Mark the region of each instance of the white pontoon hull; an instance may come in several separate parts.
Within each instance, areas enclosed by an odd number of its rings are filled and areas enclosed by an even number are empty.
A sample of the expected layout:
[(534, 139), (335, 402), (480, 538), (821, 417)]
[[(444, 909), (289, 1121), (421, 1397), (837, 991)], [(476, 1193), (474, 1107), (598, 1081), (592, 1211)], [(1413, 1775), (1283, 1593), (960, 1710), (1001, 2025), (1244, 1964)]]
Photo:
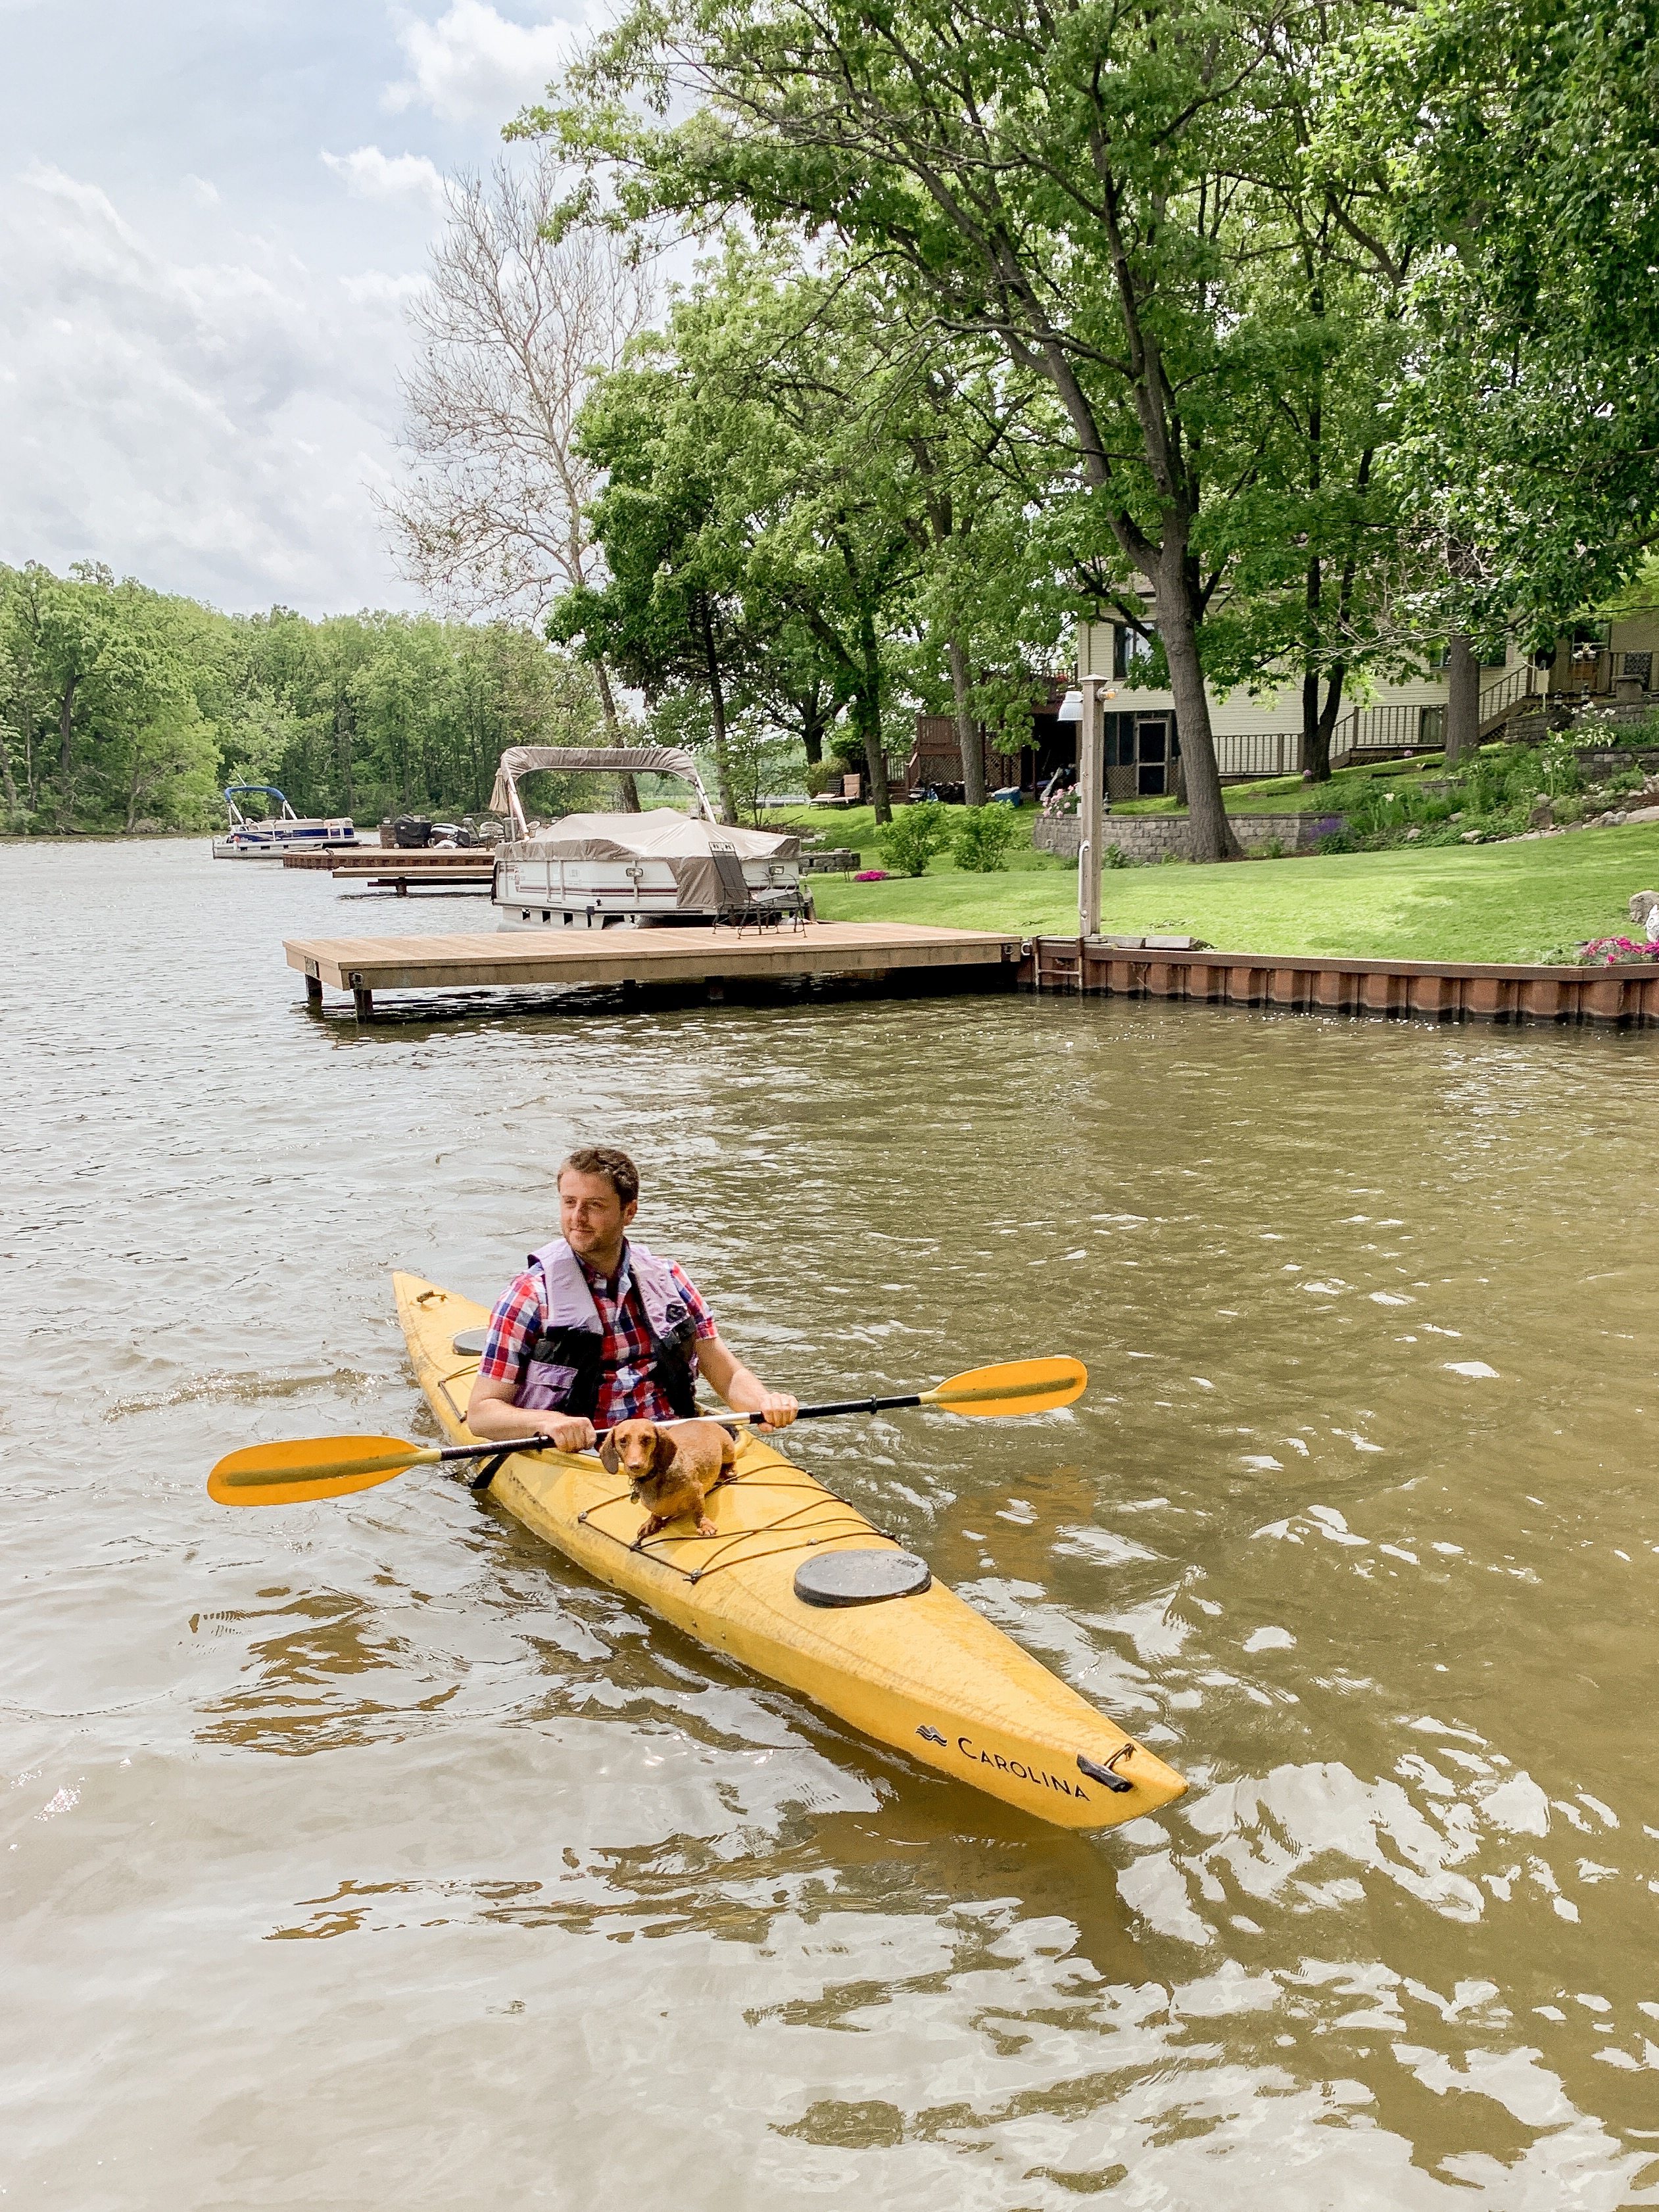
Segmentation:
[[(730, 908), (685, 907), (672, 867), (665, 860), (641, 858), (624, 862), (499, 856), (491, 895), (501, 929), (511, 931), (652, 926), (711, 926)], [(749, 899), (794, 892), (799, 888), (799, 863), (793, 860), (744, 860), (738, 862)]]
[(216, 859), (280, 860), (289, 852), (328, 847), (356, 847), (355, 826), (349, 819), (331, 820), (298, 818), (274, 823), (252, 825), (212, 840), (212, 855)]

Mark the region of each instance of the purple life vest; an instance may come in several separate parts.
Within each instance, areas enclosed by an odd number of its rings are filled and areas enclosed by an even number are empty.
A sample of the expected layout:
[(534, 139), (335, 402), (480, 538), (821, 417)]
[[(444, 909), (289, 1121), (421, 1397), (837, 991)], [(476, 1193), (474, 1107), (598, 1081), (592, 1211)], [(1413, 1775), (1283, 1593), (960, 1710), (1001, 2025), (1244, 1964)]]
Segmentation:
[[(605, 1365), (604, 1327), (582, 1266), (562, 1237), (529, 1257), (528, 1267), (539, 1279), (544, 1326), (527, 1348), (528, 1357), (514, 1403), (532, 1410), (559, 1410), (591, 1419), (594, 1418)], [(667, 1397), (676, 1416), (687, 1419), (696, 1413), (696, 1327), (667, 1263), (631, 1241), (624, 1244), (623, 1267), (637, 1293), (651, 1346), (641, 1365)]]

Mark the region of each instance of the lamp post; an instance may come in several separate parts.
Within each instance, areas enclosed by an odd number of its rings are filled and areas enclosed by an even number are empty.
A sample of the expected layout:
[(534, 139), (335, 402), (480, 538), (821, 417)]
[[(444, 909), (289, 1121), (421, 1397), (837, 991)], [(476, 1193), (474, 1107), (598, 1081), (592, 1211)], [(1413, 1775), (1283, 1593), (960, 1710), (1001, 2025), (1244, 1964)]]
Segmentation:
[(1079, 677), (1081, 710), (1079, 737), (1079, 816), (1080, 830), (1078, 890), (1079, 933), (1084, 938), (1097, 936), (1100, 931), (1103, 826), (1103, 688), (1106, 679), (1091, 674)]

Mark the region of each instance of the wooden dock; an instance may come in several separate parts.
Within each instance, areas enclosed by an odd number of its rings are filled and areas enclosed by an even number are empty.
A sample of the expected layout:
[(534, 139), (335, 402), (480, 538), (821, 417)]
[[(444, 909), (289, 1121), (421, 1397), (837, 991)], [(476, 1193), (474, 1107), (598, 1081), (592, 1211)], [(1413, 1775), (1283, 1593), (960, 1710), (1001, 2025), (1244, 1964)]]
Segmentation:
[(425, 861), (426, 855), (386, 852), (375, 858), (354, 857), (339, 861), (331, 872), (335, 882), (355, 883), (372, 890), (393, 890), (398, 896), (407, 896), (411, 889), (471, 890), (487, 895), (494, 886), (494, 859), (456, 851), (441, 855), (445, 865), (405, 866), (407, 860)]
[(286, 869), (319, 871), (340, 874), (372, 872), (381, 870), (413, 875), (442, 871), (458, 866), (483, 870), (487, 874), (493, 870), (494, 849), (487, 847), (404, 848), (380, 846), (376, 841), (318, 847), (283, 854), (281, 865)]
[(1023, 951), (1018, 935), (896, 923), (811, 922), (799, 927), (575, 929), (368, 939), (311, 939), (284, 941), (288, 965), (305, 975), (310, 1005), (323, 1006), (325, 986), (351, 993), (358, 1018), (371, 1018), (376, 993), (561, 985), (702, 986), (712, 998), (723, 995), (726, 985), (830, 976), (875, 981), (933, 971), (940, 980), (989, 988), (1013, 985)]
[(1055, 992), (1448, 1023), (1472, 1020), (1562, 1024), (1608, 1024), (1626, 1027), (1659, 1026), (1659, 964), (1600, 968), (1373, 959), (1339, 956), (1297, 957), (1161, 948), (1152, 940), (1044, 937), (1025, 940), (1018, 979), (1024, 988)]

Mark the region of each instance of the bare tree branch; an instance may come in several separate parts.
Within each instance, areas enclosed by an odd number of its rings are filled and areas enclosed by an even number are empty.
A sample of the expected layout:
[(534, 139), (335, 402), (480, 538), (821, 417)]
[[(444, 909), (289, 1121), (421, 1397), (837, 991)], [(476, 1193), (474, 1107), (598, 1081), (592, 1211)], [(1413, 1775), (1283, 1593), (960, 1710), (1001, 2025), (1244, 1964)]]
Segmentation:
[[(501, 163), (488, 180), (463, 175), (448, 188), (448, 224), (433, 254), (430, 283), (409, 311), (422, 344), (419, 362), (405, 380), (407, 482), (382, 504), (402, 570), (448, 611), (538, 621), (563, 592), (602, 580), (602, 562), (588, 535), (584, 511), (599, 488), (596, 471), (574, 451), (575, 417), (595, 376), (617, 368), (629, 342), (647, 325), (653, 301), (652, 278), (605, 232), (578, 228), (554, 243), (557, 167), (545, 157), (532, 168)], [(608, 722), (617, 727), (611, 688), (603, 667), (598, 672)]]

